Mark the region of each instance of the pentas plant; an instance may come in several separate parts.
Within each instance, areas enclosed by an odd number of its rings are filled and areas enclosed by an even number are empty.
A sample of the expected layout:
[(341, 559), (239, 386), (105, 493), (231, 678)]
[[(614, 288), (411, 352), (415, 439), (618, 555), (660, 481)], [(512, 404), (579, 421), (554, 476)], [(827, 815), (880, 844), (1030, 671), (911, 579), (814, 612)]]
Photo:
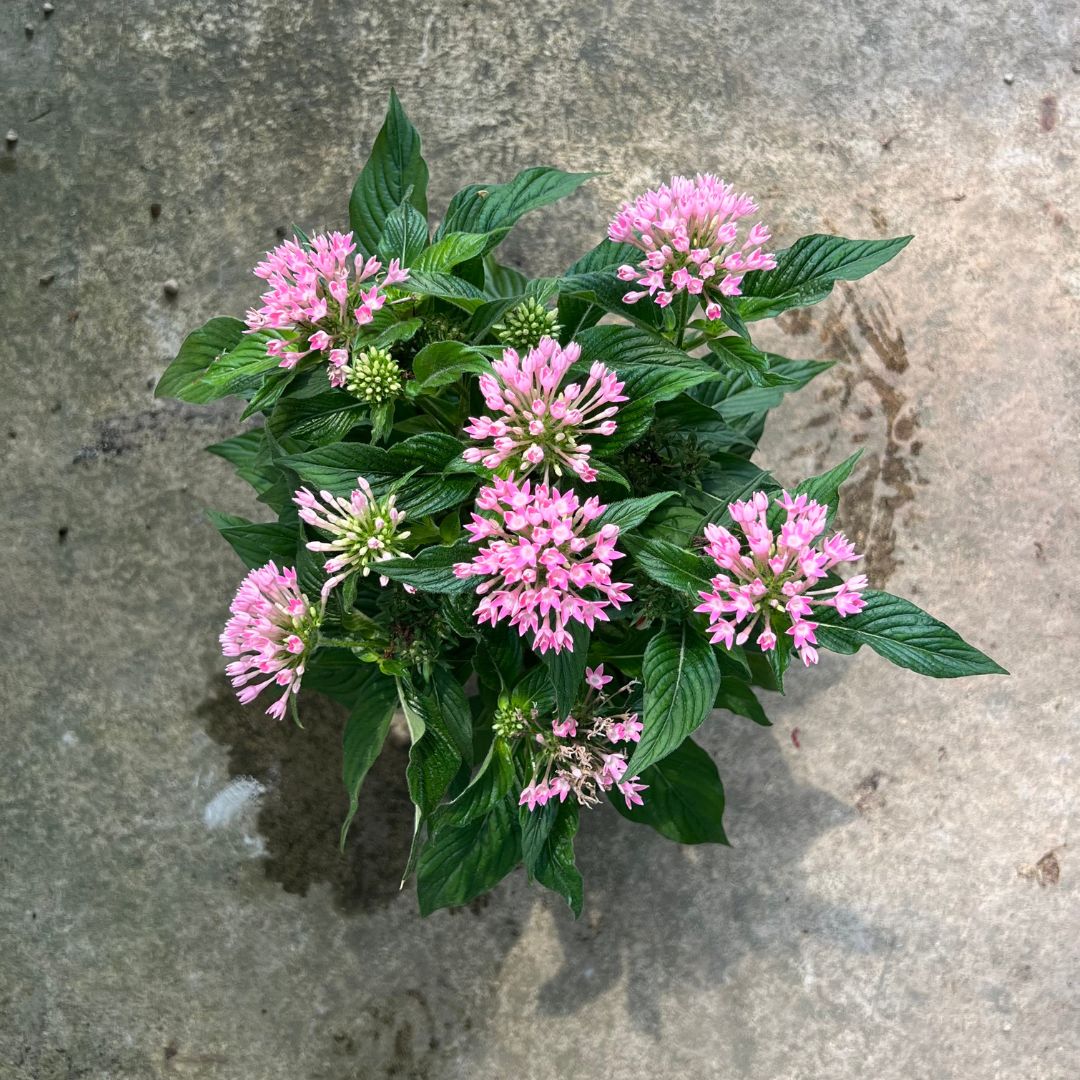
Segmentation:
[(723, 789), (716, 767), (692, 736), (716, 708), (768, 725), (758, 692), (782, 692), (789, 665), (869, 647), (893, 663), (936, 678), (1003, 672), (997, 664), (911, 602), (875, 589), (858, 568), (862, 552), (833, 524), (839, 493), (859, 455), (787, 488), (753, 460), (768, 412), (831, 365), (762, 352), (752, 343), (747, 324), (822, 301), (837, 281), (858, 279), (896, 256), (911, 238), (864, 241), (817, 234), (774, 247), (755, 200), (712, 174), (673, 178), (614, 209), (607, 236), (559, 276), (533, 278), (496, 260), (496, 248), (522, 215), (571, 194), (591, 175), (533, 167), (505, 183), (466, 186), (452, 198), (432, 231), (419, 136), (392, 94), (386, 121), (351, 194), (348, 231), (295, 232), (254, 268), (266, 289), (245, 320), (218, 316), (190, 335), (158, 384), (158, 394), (198, 403), (238, 396), (250, 427), (209, 450), (232, 464), (273, 520), (257, 522), (216, 511), (210, 517), (247, 568), (220, 641), (240, 702), (265, 708), (268, 723), (302, 715), (305, 696), (321, 692), (344, 705), (343, 772), (349, 808), (340, 835), (344, 847), (365, 776), (395, 722), (412, 737), (405, 782), (418, 812), (404, 879), (416, 877), (421, 912), (466, 903), (518, 867), (581, 911), (584, 888), (573, 857), (578, 821), (603, 805), (680, 843), (725, 843)]

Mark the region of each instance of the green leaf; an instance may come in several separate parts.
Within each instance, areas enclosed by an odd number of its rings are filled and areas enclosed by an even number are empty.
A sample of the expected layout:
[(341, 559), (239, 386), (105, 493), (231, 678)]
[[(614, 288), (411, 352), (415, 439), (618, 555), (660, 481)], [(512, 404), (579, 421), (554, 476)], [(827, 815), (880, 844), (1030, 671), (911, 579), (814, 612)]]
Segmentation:
[(522, 857), (529, 879), (537, 881), (566, 899), (576, 917), (580, 915), (583, 901), (583, 889), (582, 878), (575, 865), (573, 842), (579, 823), (579, 809), (576, 802), (557, 803), (552, 801), (531, 811), (524, 807), (519, 807), (519, 822), (521, 829)]
[(307, 664), (303, 679), (304, 693), (314, 690), (327, 696), (351, 710), (360, 706), (369, 696), (372, 688), (384, 676), (372, 665), (361, 661), (348, 649), (319, 646)]
[(632, 538), (624, 543), (632, 555), (637, 566), (652, 579), (671, 588), (691, 594), (696, 600), (698, 590), (712, 591), (711, 579), (716, 575), (716, 566), (712, 561), (669, 542), (655, 539), (645, 540)]
[(1009, 674), (1004, 668), (966, 642), (953, 630), (907, 600), (884, 592), (865, 590), (861, 594), (867, 605), (861, 612), (843, 618), (832, 608), (816, 606), (813, 618), (819, 624), (815, 632), (820, 646), (837, 653), (852, 654), (865, 645), (898, 666), (935, 678), (953, 678), (984, 674)]
[(459, 265), (477, 257), (496, 245), (509, 230), (508, 228), (496, 229), (493, 233), (453, 232), (443, 234), (433, 245), (422, 252), (413, 264), (415, 269), (425, 271), (448, 271)]
[(463, 279), (445, 271), (411, 270), (409, 279), (400, 286), (410, 293), (422, 296), (431, 296), (446, 300), (466, 311), (474, 311), (486, 301), (483, 293), (473, 285)]
[(743, 319), (754, 320), (773, 317), (789, 309), (816, 304), (828, 296), (836, 280), (857, 280), (890, 260), (910, 242), (911, 236), (882, 240), (855, 240), (815, 233), (797, 240), (792, 247), (777, 254), (777, 268), (770, 271), (757, 271), (746, 274), (741, 283), (742, 295), (738, 300), (738, 310)]
[(556, 708), (559, 720), (571, 714), (582, 687), (590, 640), (590, 631), (582, 624), (576, 621), (568, 624), (567, 628), (573, 639), (573, 650), (564, 649), (558, 653), (550, 650), (543, 654), (542, 659), (555, 693)]
[(277, 472), (270, 460), (266, 448), (264, 433), (261, 429), (254, 429), (207, 447), (208, 452), (224, 459), (234, 466), (237, 475), (251, 485), (257, 492), (261, 493), (273, 485), (277, 478)]
[(628, 774), (637, 773), (671, 753), (704, 721), (713, 705), (720, 682), (719, 668), (712, 648), (687, 622), (676, 627), (665, 629), (654, 636), (646, 648), (643, 663), (644, 697), (643, 732), (628, 763)]
[(727, 675), (723, 675), (713, 708), (722, 709), (747, 718), (762, 726), (772, 726), (748, 683)]
[[(232, 395), (246, 395), (267, 385), (272, 387), (283, 386), (294, 374), (280, 370), (280, 359), (266, 354), (267, 342), (276, 334), (265, 332), (260, 332), (245, 336), (227, 352), (217, 357), (198, 380), (187, 386), (176, 396), (193, 403), (204, 404)], [(279, 379), (266, 379), (269, 373), (281, 374)], [(268, 392), (263, 399), (275, 397)]]
[(769, 371), (768, 355), (755, 347), (749, 342), (738, 336), (726, 336), (710, 340), (711, 354), (715, 360), (734, 373), (743, 376), (754, 386), (763, 386), (770, 385), (767, 378)]
[(241, 320), (229, 317), (215, 317), (186, 337), (176, 357), (169, 365), (158, 382), (154, 393), (156, 398), (171, 397), (187, 400), (186, 393), (194, 384), (198, 383), (209, 366), (239, 343), (244, 335), (245, 325)]
[(424, 347), (414, 358), (413, 370), (420, 392), (430, 392), (455, 381), (465, 374), (483, 374), (491, 372), (491, 362), (482, 352), (455, 340), (436, 341)]
[(504, 800), (513, 786), (516, 776), (510, 748), (502, 738), (494, 738), (491, 743), (485, 759), (465, 790), (449, 803), (439, 808), (433, 820), (433, 828), (437, 831), (447, 825), (457, 826), (464, 825), (491, 812), (497, 804)]
[(349, 800), (349, 808), (340, 830), (340, 846), (343, 851), (347, 835), (358, 809), (360, 788), (368, 771), (382, 749), (397, 703), (397, 695), (394, 681), (382, 675), (371, 665), (362, 665), (354, 659), (355, 664), (370, 673), (363, 696), (346, 720), (343, 736), (343, 781)]
[(718, 843), (729, 844), (723, 828), (724, 792), (716, 766), (706, 751), (688, 738), (662, 761), (645, 770), (640, 778), (649, 788), (642, 793), (643, 805), (628, 809), (623, 798), (616, 788), (609, 791), (609, 798), (620, 814), (632, 821), (651, 826), (667, 838), (683, 844)]
[(412, 559), (399, 558), (380, 562), (378, 566), (379, 573), (396, 580), (412, 585), (420, 591), (447, 594), (462, 593), (476, 588), (476, 582), (471, 578), (458, 578), (453, 575), (454, 563), (470, 561), (476, 550), (465, 541), (451, 546), (434, 546), (423, 549)]
[[(793, 495), (805, 494), (811, 499), (829, 507), (828, 522), (830, 523), (836, 512), (839, 500), (839, 488), (847, 480), (862, 454), (862, 450), (858, 450), (833, 469), (804, 481), (797, 486)], [(767, 521), (770, 528), (777, 530), (785, 516), (785, 510), (773, 501), (768, 510)]]
[(623, 532), (631, 530), (644, 522), (655, 509), (667, 500), (679, 494), (675, 491), (665, 491), (642, 497), (627, 499), (610, 504), (604, 512), (591, 526), (592, 532), (598, 532), (604, 525), (614, 524)]
[[(567, 173), (551, 167), (536, 167), (522, 171), (508, 183), (491, 185), (470, 185), (453, 196), (437, 234), (439, 238), (452, 232), (493, 233), (513, 226), (525, 213), (556, 201), (572, 193), (595, 173)], [(490, 246), (494, 247), (501, 239), (500, 235)]]
[(526, 275), (516, 268), (501, 265), (495, 260), (493, 255), (489, 254), (484, 257), (485, 280), (484, 292), (490, 299), (515, 299), (523, 295), (527, 280)]
[(335, 391), (308, 397), (291, 396), (279, 401), (265, 425), (278, 439), (293, 437), (317, 445), (323, 445), (338, 441), (358, 424), (368, 421), (369, 406), (349, 394)]
[(259, 568), (272, 559), (280, 566), (293, 566), (297, 540), (297, 526), (275, 523), (253, 523), (244, 518), (209, 510), (207, 516), (249, 570)]
[(370, 155), (354, 186), (350, 200), (349, 212), (351, 228), (363, 252), (369, 255), (376, 252), (387, 218), (407, 198), (420, 214), (427, 217), (426, 193), (428, 177), (428, 169), (422, 157), (420, 136), (407, 117), (395, 93), (392, 89), (386, 119), (376, 139)]
[(393, 259), (398, 259), (402, 267), (410, 267), (426, 248), (428, 243), (428, 224), (425, 216), (421, 213), (408, 201), (402, 201), (385, 219), (382, 234), (378, 242), (376, 253), (385, 266)]
[(496, 805), (487, 815), (477, 818), (462, 826), (441, 828), (428, 842), (420, 856), (417, 871), (417, 888), (420, 911), (425, 916), (441, 908), (462, 905), (492, 888), (515, 867), (520, 859), (520, 838), (516, 811), (507, 799)]
[(425, 717), (432, 712), (438, 712), (462, 760), (470, 766), (473, 762), (473, 732), (471, 711), (462, 685), (447, 668), (440, 664), (433, 667), (430, 681), (418, 689), (424, 703)]
[(623, 263), (636, 263), (640, 258), (641, 252), (631, 245), (605, 239), (575, 262), (559, 280), (558, 313), (564, 340), (570, 340), (583, 330), (596, 324), (605, 312), (615, 312), (635, 322), (643, 323), (655, 328), (661, 326), (662, 310), (652, 303), (629, 305), (623, 301), (624, 293), (639, 286), (618, 280), (616, 271)]
[(399, 680), (400, 694), (412, 741), (406, 775), (410, 796), (418, 812), (418, 824), (432, 815), (458, 772), (462, 759), (446, 720), (439, 707), (439, 700), (410, 682)]
[(719, 383), (708, 384), (707, 390), (720, 390), (721, 394), (712, 402), (721, 416), (729, 421), (767, 411), (779, 405), (785, 395), (804, 386), (815, 377), (833, 366), (834, 361), (791, 360), (767, 353), (771, 372), (784, 376), (785, 382), (774, 386), (755, 386), (748, 377), (736, 375), (725, 384)]

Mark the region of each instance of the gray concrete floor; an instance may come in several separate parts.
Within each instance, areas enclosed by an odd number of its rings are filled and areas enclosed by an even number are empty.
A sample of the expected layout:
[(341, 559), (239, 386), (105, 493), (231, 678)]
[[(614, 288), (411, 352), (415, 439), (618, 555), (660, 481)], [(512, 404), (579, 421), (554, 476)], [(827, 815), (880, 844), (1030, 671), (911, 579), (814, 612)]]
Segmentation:
[[(625, 1076), (849, 1080), (1064, 1080), (1080, 1075), (1077, 631), (1078, 293), (1080, 28), (1069, 0), (634, 4), (624, 0), (522, 6), (486, 1), (409, 5), (239, 0), (60, 1), (47, 21), (37, 0), (8, 0), (0, 12), (0, 134), (14, 128), (19, 142), (0, 147), (2, 337), (3, 625), (0, 886), (0, 1076), (7, 1078), (420, 1078)], [(214, 643), (240, 569), (200, 515), (204, 506), (251, 510), (248, 491), (200, 447), (234, 432), (238, 409), (154, 402), (150, 388), (188, 329), (216, 313), (241, 313), (257, 293), (248, 271), (282, 225), (342, 225), (351, 181), (377, 129), (392, 80), (424, 134), (436, 208), (464, 181), (504, 179), (530, 163), (608, 170), (571, 203), (529, 219), (506, 244), (506, 258), (539, 273), (557, 271), (600, 236), (616, 200), (677, 170), (713, 169), (758, 193), (781, 243), (808, 231), (918, 236), (893, 267), (772, 329), (766, 342), (791, 356), (839, 359), (833, 371), (776, 414), (763, 456), (790, 481), (865, 447), (843, 516), (869, 545), (872, 582), (921, 601), (1014, 672), (1012, 677), (935, 684), (866, 657), (828, 657), (771, 705), (772, 731), (721, 715), (704, 730), (729, 789), (731, 850), (683, 850), (598, 812), (578, 845), (589, 891), (582, 921), (516, 880), (468, 909), (419, 921), (412, 894), (395, 892), (411, 820), (400, 783), (405, 750), (391, 747), (371, 775), (347, 859), (336, 854), (338, 714), (314, 706), (302, 733), (231, 702)], [(238, 776), (255, 776), (267, 792), (228, 822), (208, 826), (205, 808)]]

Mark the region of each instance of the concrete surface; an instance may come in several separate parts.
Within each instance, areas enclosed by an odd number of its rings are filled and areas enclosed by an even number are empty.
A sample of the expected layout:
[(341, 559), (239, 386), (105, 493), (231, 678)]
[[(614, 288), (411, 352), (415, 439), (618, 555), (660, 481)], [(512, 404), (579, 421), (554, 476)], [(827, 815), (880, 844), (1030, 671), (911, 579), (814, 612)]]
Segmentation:
[[(2, 304), (3, 624), (0, 888), (0, 1076), (6, 1079), (203, 1077), (222, 1080), (612, 1076), (789, 1080), (1064, 1080), (1080, 1075), (1077, 643), (1078, 293), (1080, 28), (1069, 0), (638, 4), (623, 0), (414, 4), (60, 0), (47, 20), (36, 0), (7, 0), (0, 10), (0, 135), (14, 128), (19, 142), (0, 146)], [(186, 331), (217, 312), (242, 312), (258, 291), (247, 271), (285, 225), (344, 224), (349, 186), (379, 123), (391, 79), (423, 132), (437, 208), (461, 182), (503, 179), (530, 163), (609, 170), (567, 206), (532, 217), (506, 244), (506, 257), (536, 272), (555, 272), (598, 237), (618, 199), (676, 170), (713, 169), (758, 193), (781, 242), (816, 229), (861, 236), (918, 234), (896, 265), (774, 329), (766, 340), (794, 357), (837, 357), (838, 367), (775, 417), (764, 455), (789, 480), (867, 448), (843, 515), (871, 547), (872, 582), (922, 601), (1014, 672), (1013, 678), (934, 683), (892, 668), (874, 656), (829, 657), (771, 706), (773, 730), (718, 716), (703, 735), (729, 786), (731, 850), (681, 850), (598, 811), (578, 845), (589, 892), (582, 922), (516, 879), (482, 904), (420, 922), (412, 894), (394, 891), (409, 829), (400, 747), (388, 750), (369, 781), (347, 860), (336, 855), (338, 714), (315, 707), (306, 733), (275, 725), (230, 701), (214, 643), (240, 569), (201, 517), (202, 506), (249, 510), (247, 490), (199, 448), (236, 430), (234, 405), (202, 409), (152, 401), (151, 386)], [(267, 789), (246, 804), (232, 780), (246, 775)]]

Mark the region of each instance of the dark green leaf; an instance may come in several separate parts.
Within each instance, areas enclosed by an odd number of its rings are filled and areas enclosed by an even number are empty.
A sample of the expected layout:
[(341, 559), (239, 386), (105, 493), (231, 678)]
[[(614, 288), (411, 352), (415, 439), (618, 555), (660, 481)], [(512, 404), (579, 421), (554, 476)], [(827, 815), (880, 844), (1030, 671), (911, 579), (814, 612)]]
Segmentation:
[(677, 495), (676, 491), (665, 491), (642, 497), (624, 500), (610, 504), (604, 512), (591, 526), (592, 532), (598, 532), (603, 526), (611, 524), (617, 526), (621, 532), (629, 531), (644, 522), (655, 509), (667, 500)]
[(520, 859), (520, 836), (515, 809), (507, 799), (496, 805), (486, 816), (477, 818), (462, 826), (441, 828), (429, 841), (421, 853), (417, 870), (417, 887), (420, 912), (425, 916), (441, 908), (462, 905), (492, 888), (515, 867)]
[(717, 769), (707, 752), (688, 738), (662, 761), (645, 770), (640, 778), (649, 788), (642, 793), (643, 805), (628, 809), (621, 794), (614, 788), (608, 796), (620, 814), (632, 821), (651, 826), (667, 838), (683, 844), (728, 843), (723, 827), (724, 793)]
[(208, 510), (207, 516), (249, 570), (260, 567), (273, 559), (280, 567), (293, 566), (297, 539), (297, 526), (275, 523), (253, 523), (244, 518)]
[(670, 754), (703, 722), (712, 707), (721, 680), (713, 648), (686, 622), (676, 627), (665, 629), (653, 637), (645, 651), (643, 663), (644, 697), (643, 732), (628, 764), (628, 773), (639, 772)]
[(504, 740), (497, 738), (492, 740), (487, 755), (466, 790), (449, 803), (439, 808), (433, 821), (433, 828), (437, 831), (447, 825), (456, 826), (464, 825), (491, 812), (510, 792), (515, 780), (515, 771), (510, 749)]
[(558, 718), (562, 719), (569, 715), (573, 709), (582, 687), (590, 640), (590, 631), (582, 624), (575, 621), (569, 623), (567, 628), (573, 638), (573, 649), (564, 649), (557, 653), (550, 649), (541, 657), (549, 675), (555, 694)]
[[(542, 845), (532, 853), (532, 860), (526, 859), (526, 865), (530, 876), (549, 889), (564, 897), (576, 917), (580, 916), (583, 902), (583, 885), (580, 872), (576, 869), (573, 842), (579, 823), (579, 807), (574, 801), (559, 804), (555, 821), (549, 829)], [(546, 809), (554, 807), (555, 803), (548, 803)]]
[(624, 543), (632, 555), (637, 566), (652, 579), (679, 591), (690, 593), (696, 599), (699, 590), (712, 591), (711, 579), (717, 574), (716, 566), (712, 561), (669, 542), (652, 539), (648, 540), (630, 539)]
[(491, 372), (491, 361), (481, 352), (458, 341), (446, 340), (431, 343), (423, 348), (413, 360), (413, 370), (420, 392), (429, 392), (455, 381), (465, 374), (483, 374)]
[(366, 422), (369, 411), (369, 405), (344, 392), (331, 392), (311, 397), (291, 396), (279, 401), (265, 424), (279, 439), (289, 436), (317, 445), (323, 445), (337, 441), (361, 422)]
[(155, 389), (155, 397), (171, 397), (190, 400), (186, 395), (190, 388), (200, 381), (207, 368), (222, 355), (234, 348), (243, 339), (245, 324), (240, 320), (229, 317), (216, 317), (186, 337), (177, 355), (162, 375)]
[[(831, 521), (836, 512), (839, 500), (839, 488), (848, 479), (863, 451), (858, 450), (839, 465), (824, 473), (806, 480), (799, 484), (795, 490), (794, 495), (805, 494), (811, 499), (829, 507), (828, 521)], [(769, 507), (767, 519), (770, 528), (777, 530), (785, 516), (785, 510), (774, 501)]]
[(475, 553), (475, 547), (463, 542), (450, 546), (433, 546), (422, 550), (412, 559), (399, 558), (381, 562), (378, 567), (380, 574), (412, 585), (421, 591), (452, 594), (476, 589), (476, 581), (470, 577), (460, 578), (454, 577), (453, 566), (459, 562), (469, 562)]
[(381, 751), (397, 702), (397, 694), (393, 680), (380, 674), (372, 665), (363, 665), (354, 660), (356, 664), (371, 673), (362, 697), (346, 721), (343, 737), (343, 780), (349, 800), (349, 808), (340, 832), (340, 847), (344, 848), (349, 829), (356, 815), (359, 803), (359, 791), (367, 772)]
[(757, 386), (745, 375), (737, 375), (725, 384), (719, 383), (708, 384), (707, 390), (721, 389), (723, 393), (713, 402), (721, 416), (730, 421), (770, 410), (778, 405), (786, 394), (805, 386), (810, 380), (832, 367), (834, 361), (791, 360), (767, 353), (770, 371), (783, 376), (786, 382), (775, 386)]
[(422, 296), (431, 296), (446, 300), (458, 307), (470, 312), (475, 310), (485, 302), (485, 297), (476, 287), (463, 279), (445, 271), (413, 270), (407, 282), (402, 284), (402, 288), (411, 293)]
[(890, 260), (910, 242), (911, 236), (882, 240), (855, 240), (815, 233), (797, 240), (791, 248), (779, 253), (775, 270), (750, 272), (743, 278), (738, 308), (743, 319), (754, 320), (773, 317), (789, 309), (813, 305), (827, 298), (836, 280), (857, 280)]
[(738, 679), (724, 674), (714, 704), (714, 708), (726, 710), (749, 719), (762, 726), (772, 726), (749, 684)]
[(842, 618), (833, 608), (815, 607), (814, 619), (819, 625), (815, 632), (820, 646), (838, 653), (852, 654), (865, 644), (893, 663), (921, 674), (937, 678), (952, 678), (983, 674), (1009, 674), (1006, 670), (962, 639), (956, 632), (907, 600), (884, 592), (865, 590), (861, 594), (867, 606), (856, 614)]
[(490, 233), (513, 226), (525, 213), (556, 201), (570, 194), (595, 173), (566, 173), (551, 167), (536, 167), (522, 171), (508, 183), (489, 185), (470, 185), (453, 196), (437, 234), (438, 237), (454, 232)]
[(426, 248), (428, 243), (428, 224), (425, 216), (408, 201), (403, 201), (386, 216), (376, 253), (385, 266), (393, 259), (397, 259), (402, 267), (410, 267)]
[(363, 252), (369, 255), (376, 252), (388, 216), (408, 197), (411, 205), (426, 218), (427, 208), (426, 196), (428, 169), (422, 157), (420, 136), (407, 117), (395, 93), (392, 89), (385, 122), (376, 139), (370, 155), (353, 188), (349, 209), (351, 228)]
[(427, 248), (414, 262), (415, 269), (425, 271), (449, 271), (463, 263), (475, 258), (496, 245), (510, 229), (504, 228), (491, 233), (461, 232), (453, 232), (442, 234), (431, 247)]
[(404, 709), (412, 740), (406, 774), (410, 796), (419, 814), (418, 823), (431, 817), (460, 768), (461, 756), (437, 700), (409, 682), (401, 680)]

